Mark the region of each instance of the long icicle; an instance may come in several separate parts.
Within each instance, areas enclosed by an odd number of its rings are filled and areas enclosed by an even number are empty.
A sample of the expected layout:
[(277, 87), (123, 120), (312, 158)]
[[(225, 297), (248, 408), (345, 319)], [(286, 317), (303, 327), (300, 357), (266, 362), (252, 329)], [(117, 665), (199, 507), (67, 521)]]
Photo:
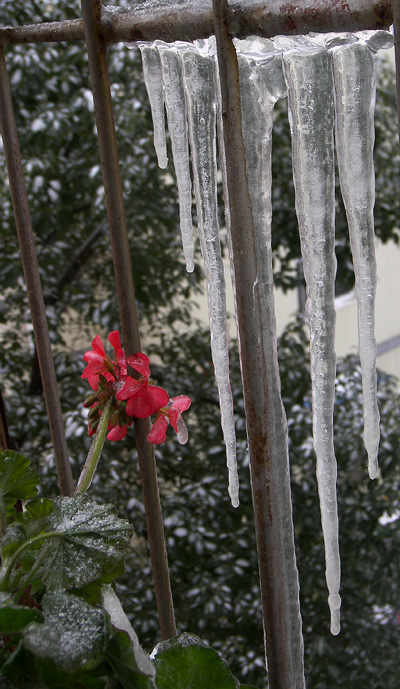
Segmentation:
[(229, 363), (225, 281), (219, 234), (216, 171), (217, 167), (216, 144), (216, 95), (214, 73), (214, 61), (211, 56), (199, 53), (196, 49), (188, 48), (182, 51), (184, 82), (187, 96), (189, 129), (193, 167), (193, 177), (198, 217), (198, 225), (200, 244), (204, 260), (206, 278), (210, 325), (212, 357), (219, 396), (221, 413), (221, 422), (225, 444), (229, 477), (228, 491), (234, 508), (239, 506), (235, 427), (232, 396), (229, 378)]
[(159, 168), (165, 169), (168, 163), (166, 141), (164, 110), (164, 100), (160, 59), (158, 51), (154, 44), (146, 43), (139, 43), (138, 45), (141, 52), (144, 80), (149, 99), (153, 121), (154, 145), (157, 156)]
[(332, 49), (332, 57), (336, 99), (336, 139), (341, 191), (347, 215), (355, 275), (358, 313), (359, 349), (362, 373), (364, 425), (364, 442), (368, 455), (368, 468), (371, 479), (375, 478), (378, 470), (379, 416), (377, 401), (376, 357), (376, 344), (374, 330), (374, 314), (376, 287), (376, 271), (373, 209), (375, 197), (375, 185), (373, 151), (375, 134), (374, 121), (375, 97), (375, 55), (363, 42), (359, 41)]
[(335, 208), (334, 185), (334, 156), (333, 135), (334, 119), (332, 75), (327, 51), (323, 48), (313, 47), (303, 40), (297, 49), (285, 50), (283, 60), (288, 90), (289, 108), (293, 153), (293, 170), (296, 198), (296, 210), (298, 219), (307, 292), (307, 304), (311, 331), (310, 346), (312, 389), (314, 447), (317, 459), (317, 476), (325, 547), (326, 577), (329, 594), (328, 600), (331, 613), (331, 633), (338, 634), (340, 630), (340, 567), (336, 486), (337, 469), (333, 443), (333, 416), (336, 360), (334, 351), (335, 333), (334, 285), (336, 270), (336, 260), (334, 252), (334, 218)]
[(189, 148), (186, 103), (183, 82), (181, 59), (175, 47), (157, 40), (156, 45), (160, 53), (165, 103), (173, 158), (177, 181), (180, 215), (180, 225), (187, 272), (194, 272), (194, 245), (192, 219), (192, 190), (189, 159)]

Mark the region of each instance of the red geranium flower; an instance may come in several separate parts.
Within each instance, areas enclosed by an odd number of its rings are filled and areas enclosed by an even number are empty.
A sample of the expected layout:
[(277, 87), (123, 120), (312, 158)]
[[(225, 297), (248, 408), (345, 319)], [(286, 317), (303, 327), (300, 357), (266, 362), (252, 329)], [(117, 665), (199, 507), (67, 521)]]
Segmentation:
[(121, 347), (120, 335), (118, 331), (114, 331), (109, 334), (108, 339), (114, 350), (115, 360), (113, 361), (106, 355), (103, 343), (99, 335), (94, 338), (92, 342), (92, 350), (86, 351), (82, 359), (88, 363), (81, 376), (82, 379), (87, 378), (90, 386), (94, 391), (98, 391), (99, 381), (99, 375), (101, 374), (108, 380), (125, 380), (127, 374), (125, 356)]
[(142, 353), (137, 353), (132, 356), (128, 357), (127, 361), (130, 366), (141, 374), (138, 380), (128, 376), (126, 379), (123, 387), (118, 391), (116, 396), (118, 400), (127, 400), (126, 409), (126, 413), (137, 418), (146, 418), (158, 412), (159, 409), (167, 404), (169, 399), (168, 393), (162, 388), (149, 384), (150, 369), (148, 357)]
[(177, 433), (177, 439), (180, 444), (185, 444), (188, 439), (188, 434), (186, 426), (182, 416), (182, 412), (188, 409), (191, 404), (191, 399), (187, 396), (181, 395), (171, 399), (168, 405), (159, 410), (150, 432), (147, 437), (148, 442), (155, 444), (160, 444), (166, 441), (166, 431), (170, 423)]

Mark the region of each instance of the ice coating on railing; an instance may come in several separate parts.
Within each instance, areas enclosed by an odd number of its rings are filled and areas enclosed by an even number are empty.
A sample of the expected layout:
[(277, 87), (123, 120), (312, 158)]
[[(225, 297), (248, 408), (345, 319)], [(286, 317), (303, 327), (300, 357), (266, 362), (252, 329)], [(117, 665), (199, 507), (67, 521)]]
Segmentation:
[(206, 275), (211, 341), (211, 349), (220, 402), (221, 422), (226, 449), (227, 463), (229, 478), (228, 490), (233, 506), (237, 507), (239, 503), (235, 427), (232, 396), (230, 385), (225, 281), (219, 233), (217, 190), (216, 119), (216, 94), (214, 74), (214, 61), (212, 57), (192, 47), (181, 51), (183, 66), (184, 82), (187, 98), (189, 130), (193, 169), (193, 178), (198, 218), (198, 228)]
[(378, 470), (378, 451), (380, 435), (377, 398), (376, 361), (376, 343), (374, 334), (376, 281), (376, 271), (373, 210), (375, 198), (375, 183), (373, 153), (375, 133), (374, 122), (375, 98), (375, 55), (365, 43), (360, 41), (349, 44), (331, 50), (335, 88), (336, 126), (336, 142), (341, 190), (347, 216), (354, 267), (358, 311), (359, 351), (362, 373), (364, 425), (364, 442), (368, 455), (368, 468), (371, 479), (375, 478)]
[(147, 43), (139, 43), (138, 45), (141, 52), (144, 79), (149, 99), (152, 114), (154, 137), (154, 146), (156, 151), (159, 167), (163, 169), (167, 167), (168, 161), (167, 155), (165, 125), (164, 110), (164, 101), (160, 57), (157, 49), (153, 44)]
[(165, 103), (174, 164), (177, 180), (180, 217), (180, 224), (183, 249), (186, 262), (186, 270), (191, 273), (194, 269), (194, 245), (192, 221), (192, 188), (190, 172), (188, 132), (185, 96), (182, 73), (182, 66), (177, 44), (172, 45), (157, 41), (156, 45), (160, 54)]
[(298, 643), (299, 627), (301, 629), (298, 574), (293, 556), (294, 550), (292, 512), (287, 506), (291, 504), (287, 421), (282, 401), (277, 351), (277, 341), (274, 296), (271, 237), (272, 206), (271, 195), (273, 110), (277, 100), (286, 96), (286, 84), (284, 79), (281, 53), (276, 51), (272, 43), (265, 39), (248, 40), (235, 42), (238, 55), (242, 112), (242, 125), (246, 156), (247, 176), (253, 219), (258, 272), (258, 279), (253, 291), (254, 297), (260, 300), (261, 311), (263, 354), (266, 378), (269, 390), (269, 402), (268, 417), (270, 454), (274, 459), (274, 479), (281, 495), (276, 507), (276, 515), (283, 538), (282, 556), (280, 560), (283, 593), (286, 604), (291, 611), (288, 633), (292, 635), (289, 642), (293, 653), (303, 655), (303, 645)]
[(297, 212), (307, 293), (307, 307), (310, 324), (310, 349), (312, 390), (314, 447), (317, 459), (317, 476), (326, 559), (326, 577), (329, 594), (328, 600), (331, 612), (331, 632), (338, 635), (340, 628), (340, 567), (336, 486), (337, 469), (333, 441), (333, 415), (336, 373), (334, 288), (336, 268), (334, 225), (335, 210), (334, 179), (334, 115), (332, 74), (327, 49), (301, 41), (283, 53), (284, 70), (288, 89), (289, 117), (292, 137), (293, 169)]

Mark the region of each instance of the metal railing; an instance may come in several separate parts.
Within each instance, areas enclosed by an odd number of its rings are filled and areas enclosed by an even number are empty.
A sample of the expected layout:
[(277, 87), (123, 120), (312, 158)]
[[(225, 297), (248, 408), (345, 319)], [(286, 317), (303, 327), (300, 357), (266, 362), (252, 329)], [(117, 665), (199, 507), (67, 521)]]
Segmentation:
[[(252, 343), (261, 329), (261, 320), (247, 304), (253, 303), (253, 287), (256, 276), (256, 256), (251, 252), (253, 223), (248, 192), (241, 124), (240, 98), (236, 56), (231, 38), (257, 34), (266, 37), (310, 32), (351, 31), (367, 29), (388, 29), (394, 20), (399, 102), (400, 45), (400, 0), (352, 0), (348, 2), (333, 0), (304, 0), (297, 4), (284, 0), (207, 0), (201, 2), (153, 1), (121, 9), (101, 7), (100, 0), (82, 0), (82, 19), (18, 27), (0, 27), (0, 124), (22, 259), (61, 492), (70, 496), (74, 489), (46, 318), (14, 114), (4, 55), (4, 46), (10, 44), (85, 40), (88, 55), (117, 293), (124, 346), (128, 355), (141, 350), (140, 336), (131, 266), (114, 120), (105, 49), (110, 42), (163, 39), (167, 41), (199, 39), (216, 33), (223, 105), (223, 134), (226, 148), (227, 180), (232, 240), (239, 301), (238, 318), (243, 360), (249, 363), (243, 370), (256, 528), (270, 687), (274, 689), (296, 689), (303, 686), (301, 627), (292, 624), (293, 612), (281, 597), (282, 534), (276, 513), (274, 459), (270, 453), (266, 410), (270, 405), (271, 387), (261, 383), (267, 379), (264, 362), (253, 356)], [(148, 419), (137, 419), (134, 424), (161, 635), (164, 640), (176, 634), (174, 615), (153, 446), (145, 440), (150, 426)], [(290, 510), (290, 492), (283, 496)], [(267, 493), (260, 500), (260, 485)], [(291, 566), (296, 566), (293, 552)]]

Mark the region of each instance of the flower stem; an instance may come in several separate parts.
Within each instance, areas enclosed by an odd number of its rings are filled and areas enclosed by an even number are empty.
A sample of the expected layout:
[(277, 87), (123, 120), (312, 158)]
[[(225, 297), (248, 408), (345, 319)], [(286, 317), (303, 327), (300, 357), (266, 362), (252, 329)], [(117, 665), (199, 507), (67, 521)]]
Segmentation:
[(108, 427), (109, 420), (111, 415), (112, 402), (112, 398), (110, 398), (105, 405), (90, 449), (84, 466), (80, 475), (76, 489), (74, 494), (84, 494), (90, 486), (103, 448)]

